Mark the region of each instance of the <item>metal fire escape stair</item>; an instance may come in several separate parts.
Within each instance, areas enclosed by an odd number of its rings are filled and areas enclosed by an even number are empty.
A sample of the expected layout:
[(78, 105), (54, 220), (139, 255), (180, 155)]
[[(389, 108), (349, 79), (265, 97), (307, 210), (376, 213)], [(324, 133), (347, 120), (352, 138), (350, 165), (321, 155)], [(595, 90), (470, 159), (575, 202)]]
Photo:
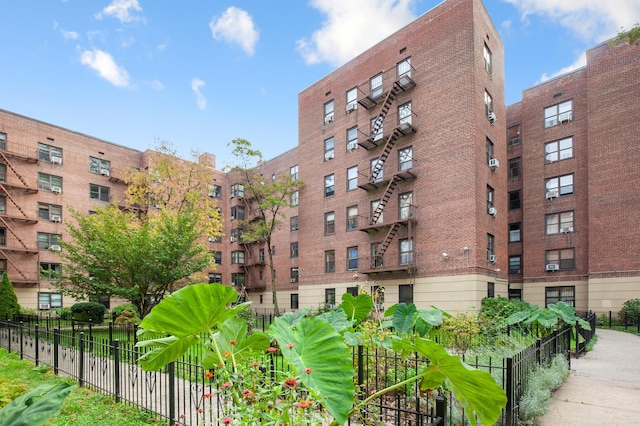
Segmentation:
[(404, 89), (398, 84), (394, 83), (392, 88), (387, 95), (383, 104), (380, 112), (374, 123), (374, 125), (371, 130), (371, 135), (377, 134), (380, 129), (383, 125), (384, 119), (389, 111), (391, 106), (395, 99), (398, 93)]
[(8, 167), (13, 171), (20, 181), (21, 181), (25, 188), (28, 188), (28, 185), (24, 178), (21, 176), (13, 166), (6, 156), (1, 150), (0, 152), (0, 156), (4, 161), (7, 166)]
[(386, 205), (394, 191), (397, 185), (397, 177), (398, 176), (394, 175), (389, 182), (381, 199), (372, 215), (370, 223), (372, 225), (376, 224), (383, 212)]
[(29, 249), (24, 242), (13, 230), (8, 224), (2, 216), (0, 216), (0, 221), (4, 226), (15, 238), (26, 251), (34, 251)]
[(386, 250), (390, 245), (398, 231), (400, 227), (400, 223), (396, 223), (398, 222), (392, 224), (384, 239), (381, 244), (379, 248), (378, 255), (383, 256)]

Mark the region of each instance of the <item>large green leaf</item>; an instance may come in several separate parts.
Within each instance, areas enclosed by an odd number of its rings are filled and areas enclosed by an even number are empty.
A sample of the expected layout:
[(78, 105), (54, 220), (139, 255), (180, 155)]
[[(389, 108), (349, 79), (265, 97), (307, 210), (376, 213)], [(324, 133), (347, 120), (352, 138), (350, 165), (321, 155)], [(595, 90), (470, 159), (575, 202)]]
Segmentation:
[(362, 321), (370, 314), (373, 307), (373, 300), (369, 294), (360, 294), (355, 297), (349, 293), (344, 293), (342, 297), (342, 304), (340, 305), (345, 312), (348, 318), (356, 324)]
[(526, 310), (528, 311), (521, 311), (515, 312), (508, 317), (506, 322), (510, 325), (512, 325), (517, 324), (523, 322), (529, 318), (531, 311)]
[(429, 367), (420, 373), (421, 379), (421, 390), (425, 391), (437, 388), (445, 384), (450, 388), (454, 396), (468, 412), (468, 419), (475, 426), (475, 415), (483, 425), (493, 425), (501, 415), (501, 411), (507, 402), (506, 394), (489, 373), (472, 368), (463, 363), (458, 356), (450, 356), (442, 346), (430, 340), (419, 338), (412, 342), (405, 338), (394, 343), (394, 347), (403, 351), (417, 352), (427, 357), (430, 362)]
[(348, 330), (352, 329), (354, 322), (348, 318), (344, 310), (340, 308), (324, 312), (317, 317), (324, 319), (331, 324), (335, 331), (341, 334)]
[[(266, 333), (260, 332), (255, 332), (247, 337), (247, 325), (245, 321), (239, 318), (230, 318), (219, 326), (219, 331), (214, 334), (215, 347), (217, 350), (208, 351), (203, 360), (203, 368), (210, 369), (228, 361), (230, 356), (237, 363), (263, 353), (270, 344), (270, 340)], [(223, 356), (226, 352), (230, 355), (227, 357)]]
[(310, 310), (310, 307), (304, 307), (295, 312), (287, 312), (283, 314), (278, 318), (280, 318), (288, 323), (293, 326), (302, 319), (307, 316)]
[(396, 306), (393, 316), (392, 322), (396, 332), (400, 334), (411, 332), (415, 323), (417, 314), (417, 310), (416, 306), (412, 303), (408, 305), (404, 303), (401, 303)]
[(0, 425), (23, 426), (38, 426), (43, 425), (59, 410), (68, 394), (78, 386), (76, 385), (63, 382), (55, 385), (46, 384), (40, 385), (30, 392), (15, 399), (0, 411)]
[(188, 348), (200, 340), (200, 337), (196, 335), (189, 335), (181, 338), (170, 336), (162, 338), (152, 339), (140, 341), (136, 344), (136, 347), (143, 348), (150, 348), (150, 350), (142, 355), (138, 360), (142, 368), (147, 371), (154, 371), (160, 369), (169, 363), (178, 359), (188, 350)]
[(302, 320), (293, 328), (286, 322), (276, 318), (274, 322), (269, 329), (269, 335), (278, 341), (283, 356), (296, 372), (306, 387), (315, 391), (322, 398), (321, 402), (340, 424), (344, 424), (353, 405), (354, 393), (353, 379), (354, 375), (352, 359), (348, 348), (341, 337), (326, 320), (319, 318), (306, 318)]

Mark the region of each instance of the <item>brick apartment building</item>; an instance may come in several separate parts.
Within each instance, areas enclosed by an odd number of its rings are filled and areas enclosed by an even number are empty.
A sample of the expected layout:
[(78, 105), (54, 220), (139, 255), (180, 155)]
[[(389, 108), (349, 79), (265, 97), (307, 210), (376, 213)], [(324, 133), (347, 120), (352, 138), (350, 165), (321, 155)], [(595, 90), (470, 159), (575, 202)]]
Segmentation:
[[(280, 310), (338, 304), (343, 293), (385, 289), (380, 303), (414, 302), (420, 309), (434, 305), (448, 311), (476, 309), (487, 295), (519, 297), (542, 306), (558, 300), (572, 301), (579, 310), (617, 310), (624, 300), (640, 296), (638, 191), (633, 186), (638, 177), (640, 124), (636, 118), (640, 96), (640, 48), (602, 45), (588, 51), (586, 67), (523, 91), (523, 101), (505, 108), (503, 45), (480, 0), (448, 0), (299, 93), (299, 146), (257, 166), (266, 180), (285, 173), (305, 181), (272, 241)], [(51, 247), (57, 236), (66, 239), (64, 227), (69, 205), (83, 212), (123, 198), (125, 186), (119, 178), (126, 167), (146, 167), (150, 151), (140, 152), (0, 109), (0, 233), (0, 265), (13, 281), (21, 304), (30, 308), (69, 306), (37, 271), (61, 267), (59, 256)], [(265, 246), (242, 239), (240, 220), (252, 218), (251, 205), (236, 174), (215, 170), (215, 156), (206, 154), (217, 184), (212, 192), (223, 214), (225, 236), (208, 242), (218, 265), (209, 274), (209, 281), (235, 285), (258, 309), (271, 310), (270, 278)]]

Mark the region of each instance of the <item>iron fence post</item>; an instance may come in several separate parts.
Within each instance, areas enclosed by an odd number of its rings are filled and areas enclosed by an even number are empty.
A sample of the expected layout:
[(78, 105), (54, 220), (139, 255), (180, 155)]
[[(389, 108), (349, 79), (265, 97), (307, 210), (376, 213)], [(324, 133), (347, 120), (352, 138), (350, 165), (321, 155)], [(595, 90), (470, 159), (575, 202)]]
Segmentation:
[(35, 366), (39, 366), (39, 325), (37, 322), (35, 325)]
[(541, 338), (537, 338), (536, 341), (535, 345), (536, 347), (536, 362), (538, 366), (539, 364), (540, 366), (542, 357), (541, 356)]
[(609, 314), (609, 329), (613, 328), (612, 327), (612, 312), (610, 309)]
[(168, 400), (169, 410), (169, 420), (172, 425), (176, 423), (175, 406), (175, 365), (173, 361), (167, 365), (167, 370), (169, 391), (167, 396)]
[(112, 342), (112, 349), (114, 356), (114, 387), (115, 402), (118, 403), (120, 402), (120, 362), (119, 343), (119, 339)]
[(364, 367), (363, 363), (364, 353), (364, 348), (362, 344), (359, 344), (358, 347), (357, 359), (358, 367), (357, 365), (358, 371), (358, 396), (363, 400), (364, 377)]
[(81, 387), (83, 386), (84, 376), (84, 332), (80, 332), (79, 343), (79, 353), (78, 366), (79, 364), (78, 371), (78, 378), (79, 386)]
[(446, 423), (446, 398), (440, 395), (436, 397), (436, 417), (443, 420), (440, 420), (442, 421), (436, 424), (440, 424), (444, 426)]
[(23, 342), (23, 323), (24, 322), (20, 321), (19, 326), (19, 335), (20, 355), (20, 359), (22, 360), (24, 355)]
[(514, 393), (513, 378), (514, 373), (513, 368), (513, 357), (509, 356), (511, 357), (507, 357), (506, 364), (507, 373), (506, 382), (506, 386), (507, 404), (505, 410), (505, 426), (513, 426)]
[(113, 342), (113, 321), (110, 321), (109, 324), (109, 341), (110, 343)]
[(58, 329), (60, 328), (54, 329), (54, 347), (53, 349), (54, 353), (53, 357), (54, 357), (53, 361), (54, 373), (56, 375), (58, 375), (58, 368), (59, 364), (58, 357), (59, 350), (60, 336), (60, 329)]
[(11, 320), (9, 319), (7, 320), (8, 336), (8, 352), (11, 352), (11, 331), (12, 327)]
[(581, 334), (580, 326), (578, 321), (576, 321), (575, 328), (575, 336), (576, 344), (575, 359), (579, 358), (580, 350), (580, 344), (579, 342)]

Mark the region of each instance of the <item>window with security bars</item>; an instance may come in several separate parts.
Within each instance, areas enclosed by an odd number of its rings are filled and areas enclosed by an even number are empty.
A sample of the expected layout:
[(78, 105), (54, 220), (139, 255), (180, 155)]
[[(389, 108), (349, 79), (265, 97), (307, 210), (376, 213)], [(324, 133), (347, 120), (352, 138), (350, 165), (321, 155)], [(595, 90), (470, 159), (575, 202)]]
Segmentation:
[(552, 287), (545, 287), (545, 307), (548, 307), (549, 304), (554, 304), (562, 301), (570, 305), (575, 307), (575, 286), (556, 286)]

